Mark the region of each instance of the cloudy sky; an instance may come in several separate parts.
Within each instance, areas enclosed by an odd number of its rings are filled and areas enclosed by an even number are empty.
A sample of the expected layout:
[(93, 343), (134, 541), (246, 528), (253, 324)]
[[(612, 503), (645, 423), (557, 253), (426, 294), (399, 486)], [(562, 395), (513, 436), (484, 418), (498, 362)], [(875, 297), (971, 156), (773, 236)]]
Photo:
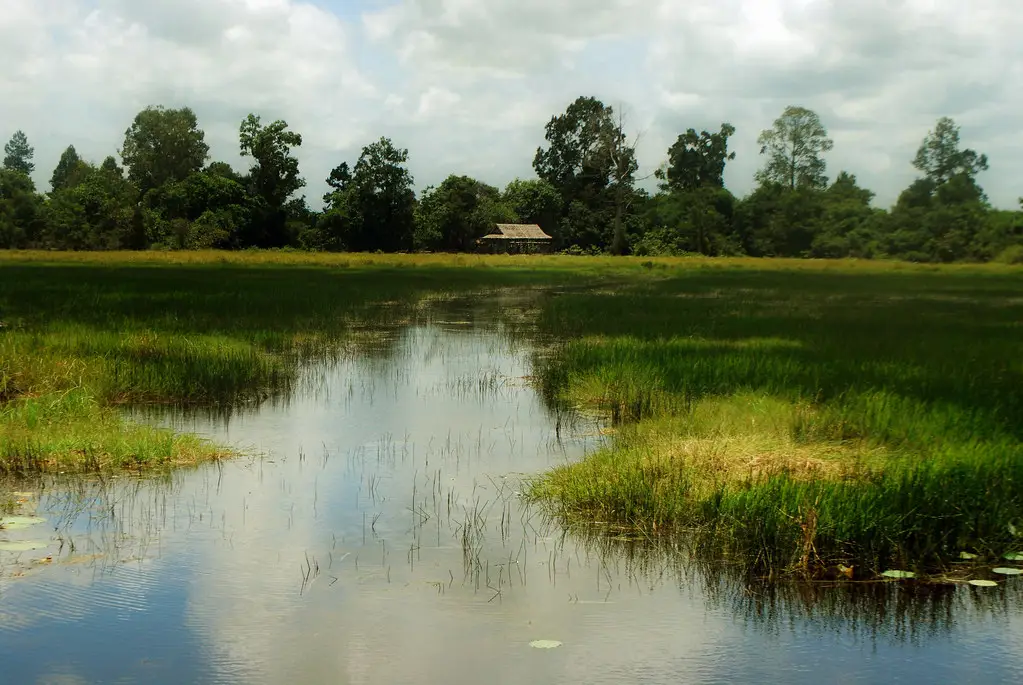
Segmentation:
[(62, 149), (70, 144), (96, 162), (117, 149), (135, 113), (148, 104), (193, 107), (216, 157), (245, 168), (237, 153), (237, 124), (251, 110), (268, 119), (283, 118), (306, 139), (299, 153), (309, 199), (316, 207), (330, 169), (343, 160), (355, 161), (362, 146), (384, 135), (410, 150), (410, 166), (420, 189), (452, 173), (469, 174), (497, 185), (532, 174), (531, 163), (547, 120), (579, 95), (590, 94), (624, 108), (634, 132), (641, 133), (640, 156), (646, 173), (662, 162), (668, 145), (687, 127), (715, 129), (725, 120), (738, 128), (732, 146), (739, 156), (725, 174), (730, 189), (747, 193), (760, 162), (755, 139), (789, 103), (810, 107), (820, 114), (836, 143), (827, 160), (830, 175), (847, 168), (878, 193), (878, 203), (888, 206), (915, 175), (910, 162), (923, 136), (940, 115), (952, 116), (961, 126), (965, 145), (989, 154), (992, 169), (980, 178), (994, 204), (1012, 208), (1023, 191), (1023, 138), (1016, 132), (1023, 101), (1022, 14), (1012, 0), (588, 0), (0, 0), (0, 138), (21, 127), (36, 147), (37, 180), (44, 188)]

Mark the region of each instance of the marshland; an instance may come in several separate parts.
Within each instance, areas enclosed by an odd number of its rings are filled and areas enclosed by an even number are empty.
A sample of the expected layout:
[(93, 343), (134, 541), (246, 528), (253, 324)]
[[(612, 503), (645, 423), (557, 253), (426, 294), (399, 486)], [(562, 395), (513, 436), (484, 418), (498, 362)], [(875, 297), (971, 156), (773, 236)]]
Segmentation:
[[(712, 680), (725, 668), (741, 681), (785, 666), (815, 665), (805, 679), (844, 674), (855, 656), (862, 682), (892, 675), (893, 662), (869, 654), (905, 656), (904, 673), (948, 681), (979, 672), (1019, 678), (1019, 557), (1023, 549), (1023, 462), (1021, 453), (1023, 269), (1002, 265), (931, 266), (884, 262), (733, 259), (253, 253), (7, 253), (0, 258), (0, 504), (6, 525), (0, 532), (0, 657), (23, 679), (206, 681), (242, 676), (259, 683), (322, 678), (343, 663), (348, 681), (461, 680), (498, 666), (506, 678)], [(561, 643), (549, 652), (529, 647), (543, 639)]]

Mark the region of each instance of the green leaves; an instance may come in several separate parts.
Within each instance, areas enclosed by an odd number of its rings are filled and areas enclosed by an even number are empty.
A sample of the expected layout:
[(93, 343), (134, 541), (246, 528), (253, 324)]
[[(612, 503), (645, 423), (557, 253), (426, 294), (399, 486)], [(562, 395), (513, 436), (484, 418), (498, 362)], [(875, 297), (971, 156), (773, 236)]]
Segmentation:
[(305, 181), (299, 177), (298, 161), (291, 153), (291, 149), (302, 145), (302, 135), (288, 130), (288, 123), (279, 119), (266, 126), (262, 126), (260, 117), (250, 113), (240, 126), (240, 152), (243, 157), (251, 156), (254, 161), (251, 171), (252, 190), (272, 207), (277, 208), (282, 206), (296, 191), (305, 186)]
[(317, 228), (320, 241), (332, 249), (344, 248), (353, 251), (379, 250), (390, 252), (412, 249), (415, 226), (415, 196), (412, 177), (407, 168), (408, 149), (396, 148), (389, 138), (382, 138), (364, 147), (353, 171), (344, 162), (332, 171), (326, 183), (334, 189), (324, 197), (327, 208)]
[(263, 127), (260, 116), (249, 114), (240, 126), (240, 150), (243, 157), (251, 156), (254, 161), (248, 177), (249, 190), (256, 201), (257, 211), (250, 224), (248, 233), (245, 239), (248, 244), (263, 247), (282, 247), (290, 242), (287, 227), (288, 213), (287, 206), (290, 198), (307, 183), (299, 175), (299, 161), (291, 154), (292, 148), (302, 146), (302, 135), (288, 130), (288, 124), (281, 119)]
[(756, 180), (760, 183), (776, 183), (791, 189), (802, 187), (823, 188), (827, 182), (825, 172), (826, 164), (821, 155), (833, 149), (833, 142), (828, 136), (827, 130), (816, 113), (803, 107), (789, 106), (775, 122), (772, 129), (764, 130), (758, 138), (762, 156), (767, 154), (767, 160), (763, 169), (756, 173)]
[(84, 164), (73, 145), (71, 145), (63, 152), (57, 165), (53, 172), (50, 182), (52, 190), (55, 192), (76, 184), (79, 179), (75, 177)]
[(0, 248), (22, 248), (30, 245), (36, 241), (42, 228), (42, 199), (36, 194), (34, 184), (30, 177), (18, 171), (0, 169)]
[(418, 204), (416, 214), (416, 246), (434, 250), (457, 251), (469, 251), (474, 249), (475, 241), (493, 230), (496, 223), (514, 223), (517, 219), (513, 211), (503, 203), (498, 189), (466, 176), (451, 175), (439, 187), (427, 189)]
[(33, 173), (35, 166), (33, 162), (34, 148), (29, 145), (26, 134), (19, 129), (13, 135), (9, 142), (5, 145), (4, 152), (3, 168), (29, 176)]
[(208, 157), (209, 148), (204, 139), (204, 133), (198, 126), (197, 118), (191, 108), (171, 109), (159, 106), (147, 108), (138, 114), (126, 132), (120, 155), (128, 169), (128, 177), (138, 188), (142, 194), (167, 183), (181, 181), (190, 174), (200, 170)]
[(698, 134), (690, 127), (685, 134), (679, 135), (677, 141), (668, 149), (668, 163), (657, 171), (656, 176), (662, 181), (661, 188), (666, 191), (688, 191), (707, 186), (720, 188), (724, 186), (723, 174), (726, 162), (735, 159), (735, 152), (728, 153), (728, 140), (735, 132), (735, 128), (727, 123), (722, 123), (719, 133), (710, 133), (705, 130)]
[(913, 162), (914, 167), (923, 172), (928, 179), (938, 186), (947, 182), (957, 175), (963, 175), (972, 180), (979, 172), (988, 169), (988, 161), (986, 155), (978, 153), (971, 149), (960, 149), (960, 129), (950, 117), (941, 117), (933, 130), (928, 132), (919, 149)]

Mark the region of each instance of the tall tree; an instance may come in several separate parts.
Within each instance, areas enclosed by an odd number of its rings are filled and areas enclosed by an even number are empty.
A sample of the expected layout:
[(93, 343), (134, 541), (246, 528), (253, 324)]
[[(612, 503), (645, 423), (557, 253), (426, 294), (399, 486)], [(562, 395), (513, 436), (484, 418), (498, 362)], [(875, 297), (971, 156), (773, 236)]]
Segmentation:
[(928, 132), (919, 149), (913, 162), (914, 167), (924, 173), (926, 178), (937, 187), (960, 175), (973, 179), (981, 171), (989, 169), (987, 156), (970, 149), (960, 149), (960, 129), (950, 117), (941, 117), (933, 130)]
[(70, 145), (62, 154), (57, 165), (52, 173), (50, 183), (52, 191), (56, 192), (71, 185), (73, 178), (83, 163), (74, 146)]
[(727, 161), (734, 160), (736, 155), (728, 152), (728, 140), (735, 132), (735, 128), (727, 123), (723, 123), (719, 132), (713, 133), (703, 130), (698, 134), (692, 127), (680, 135), (668, 151), (668, 163), (654, 173), (661, 182), (661, 189), (668, 191), (688, 191), (703, 187), (713, 187), (720, 188), (724, 186), (723, 173)]
[(408, 151), (394, 146), (390, 139), (382, 138), (364, 148), (352, 171), (345, 163), (333, 170), (327, 182), (333, 189), (325, 198), (327, 208), (322, 219), (320, 231), (326, 234), (324, 242), (354, 251), (379, 250), (390, 252), (412, 249), (415, 229), (415, 196), (412, 177), (407, 167)]
[(5, 155), (3, 163), (3, 167), (8, 170), (18, 172), (27, 175), (31, 175), (35, 168), (33, 161), (34, 153), (34, 148), (30, 146), (27, 137), (23, 131), (18, 130), (13, 135), (9, 142), (4, 146)]
[(254, 226), (255, 233), (251, 238), (255, 244), (265, 247), (279, 247), (288, 243), (286, 232), (288, 203), (294, 193), (305, 186), (305, 180), (300, 177), (298, 160), (292, 154), (292, 148), (303, 145), (302, 135), (288, 129), (288, 124), (280, 119), (263, 127), (259, 116), (250, 113), (240, 126), (240, 144), (242, 157), (252, 156), (253, 160), (249, 176), (250, 192), (262, 202), (260, 226)]
[(613, 253), (619, 255), (625, 254), (628, 248), (625, 225), (625, 214), (632, 199), (636, 172), (638, 168), (635, 153), (639, 138), (629, 139), (625, 129), (624, 114), (620, 110), (616, 113), (611, 112), (603, 130), (601, 150), (608, 158), (610, 163), (611, 187), (614, 209), (613, 235), (611, 248)]
[(120, 155), (128, 170), (128, 177), (143, 194), (166, 183), (183, 181), (190, 174), (200, 170), (208, 157), (209, 148), (205, 141), (205, 134), (198, 126), (196, 115), (190, 108), (172, 109), (150, 106), (139, 113), (126, 131)]
[(759, 183), (776, 183), (793, 190), (800, 187), (822, 189), (828, 184), (825, 172), (826, 166), (822, 154), (833, 149), (833, 142), (828, 136), (827, 131), (816, 113), (803, 107), (789, 106), (775, 122), (772, 129), (764, 130), (758, 138), (762, 155), (767, 155), (767, 160), (763, 169), (757, 172), (756, 178)]
[(579, 97), (569, 105), (564, 114), (553, 117), (546, 126), (547, 149), (538, 148), (534, 160), (534, 168), (538, 176), (551, 184), (560, 191), (566, 203), (599, 193), (608, 186), (611, 169), (611, 158), (605, 153), (606, 131), (611, 125), (612, 109), (594, 97)]
[[(624, 250), (625, 215), (633, 196), (634, 175), (636, 170), (635, 142), (626, 135), (623, 116), (616, 116), (614, 109), (593, 97), (579, 97), (569, 105), (564, 114), (553, 117), (547, 124), (545, 136), (549, 146), (539, 148), (534, 159), (534, 168), (540, 178), (555, 187), (562, 196), (562, 218), (559, 233), (565, 241), (582, 247), (597, 248), (611, 244), (618, 251)], [(613, 228), (609, 236), (607, 228)]]

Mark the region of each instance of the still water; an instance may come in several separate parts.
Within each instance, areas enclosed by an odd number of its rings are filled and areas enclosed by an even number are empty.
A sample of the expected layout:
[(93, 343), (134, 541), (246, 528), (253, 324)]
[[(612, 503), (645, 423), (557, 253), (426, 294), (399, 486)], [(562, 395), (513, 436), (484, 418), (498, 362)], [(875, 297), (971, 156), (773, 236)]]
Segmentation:
[[(998, 588), (924, 587), (893, 583), (861, 588), (795, 585), (761, 587), (685, 560), (684, 555), (627, 541), (585, 539), (561, 530), (521, 503), (521, 478), (583, 456), (604, 440), (596, 422), (548, 409), (528, 384), (529, 352), (496, 329), (436, 320), (392, 332), (377, 351), (311, 367), (293, 396), (225, 417), (182, 414), (147, 418), (251, 450), (251, 456), (155, 479), (59, 479), (22, 485), (26, 506), (47, 523), (0, 534), (0, 540), (35, 540), (40, 549), (0, 553), (0, 683), (618, 683), (622, 682), (963, 683), (1023, 682), (1023, 591), (1011, 579)], [(550, 650), (530, 646), (539, 639), (562, 643)]]

